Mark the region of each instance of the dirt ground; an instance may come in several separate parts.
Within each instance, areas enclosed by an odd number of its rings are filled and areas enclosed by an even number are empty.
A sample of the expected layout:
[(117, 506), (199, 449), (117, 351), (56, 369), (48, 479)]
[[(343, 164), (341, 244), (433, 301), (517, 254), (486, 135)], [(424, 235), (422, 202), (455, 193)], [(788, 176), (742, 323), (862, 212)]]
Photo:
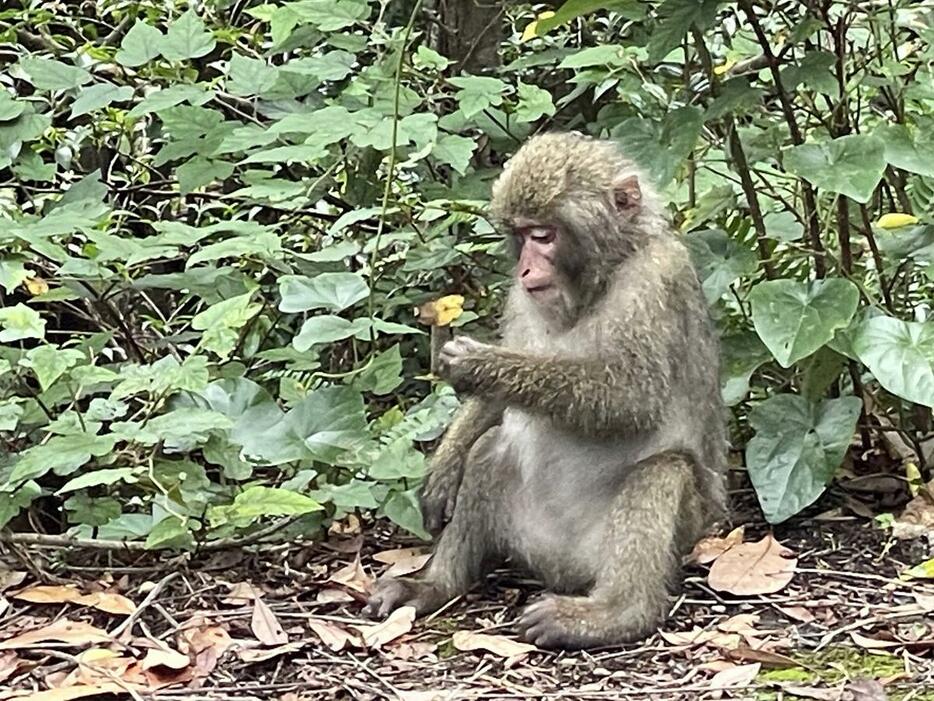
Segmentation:
[[(672, 615), (661, 631), (640, 644), (577, 653), (530, 651), (515, 644), (511, 623), (523, 605), (541, 591), (534, 582), (508, 570), (494, 572), (480, 588), (430, 618), (413, 623), (403, 618), (375, 628), (359, 614), (366, 589), (387, 565), (377, 560), (394, 560), (401, 569), (422, 561), (409, 551), (384, 553), (415, 545), (381, 523), (331, 535), (325, 543), (268, 545), (153, 562), (152, 555), (0, 546), (0, 697), (61, 701), (114, 691), (125, 698), (212, 700), (387, 699), (405, 701), (444, 699), (826, 699), (831, 700), (934, 699), (934, 579), (899, 579), (904, 570), (929, 555), (924, 544), (893, 541), (870, 520), (819, 507), (772, 532), (798, 559), (792, 580), (776, 593), (739, 596), (717, 591), (708, 583), (708, 565), (689, 566), (682, 596), (672, 599)], [(755, 541), (770, 532), (751, 504), (738, 509), (734, 523), (745, 525), (745, 541)]]

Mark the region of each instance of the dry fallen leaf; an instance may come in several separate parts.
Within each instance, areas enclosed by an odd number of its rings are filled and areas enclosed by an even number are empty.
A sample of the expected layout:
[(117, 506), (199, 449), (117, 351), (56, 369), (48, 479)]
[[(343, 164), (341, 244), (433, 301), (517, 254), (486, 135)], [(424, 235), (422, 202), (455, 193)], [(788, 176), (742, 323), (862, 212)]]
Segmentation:
[(252, 649), (242, 649), (237, 651), (237, 656), (243, 661), (251, 664), (266, 661), (282, 655), (298, 651), (305, 645), (305, 641), (294, 641), (273, 648), (261, 649), (256, 648)]
[(881, 640), (868, 637), (852, 631), (848, 634), (855, 644), (865, 649), (885, 649), (899, 647), (902, 643), (891, 640)]
[(189, 627), (181, 631), (178, 642), (180, 651), (188, 654), (192, 661), (193, 668), (192, 673), (194, 677), (205, 677), (216, 667), (217, 662), (233, 644), (232, 640), (228, 632), (220, 626), (209, 624), (201, 618), (191, 622)]
[(256, 599), (257, 595), (251, 583), (247, 582), (239, 582), (229, 586), (229, 591), (227, 596), (221, 600), (222, 603), (233, 606), (241, 606)]
[(107, 682), (99, 684), (80, 685), (62, 688), (55, 688), (44, 691), (31, 693), (28, 697), (28, 701), (71, 701), (75, 699), (107, 694), (117, 694), (121, 696), (126, 696), (131, 685), (114, 682)]
[(437, 645), (433, 643), (415, 641), (417, 642), (404, 642), (393, 646), (387, 653), (391, 657), (403, 660), (410, 660), (427, 659), (435, 660), (437, 659), (434, 654), (437, 649)]
[(22, 571), (16, 571), (0, 569), (0, 592), (19, 586), (26, 579), (26, 572)]
[(329, 648), (334, 651), (342, 650), (346, 645), (355, 646), (361, 646), (361, 642), (357, 636), (350, 632), (332, 623), (318, 619), (308, 619), (308, 626), (323, 643)]
[(769, 534), (759, 541), (743, 543), (733, 546), (713, 562), (708, 577), (708, 583), (713, 589), (738, 595), (750, 595), (774, 593), (785, 587), (793, 578), (797, 561), (790, 550), (782, 545)]
[(397, 609), (383, 622), (373, 625), (357, 625), (353, 626), (362, 634), (365, 645), (374, 648), (378, 648), (410, 631), (415, 618), (415, 608), (411, 606), (404, 606)]
[(0, 682), (4, 681), (13, 675), (24, 661), (13, 650), (0, 652)]
[(715, 560), (732, 547), (742, 543), (744, 535), (744, 526), (740, 526), (731, 531), (727, 536), (723, 537), (712, 536), (706, 537), (699, 541), (685, 560), (687, 564), (707, 564)]
[(336, 582), (356, 591), (367, 594), (372, 590), (373, 584), (373, 579), (364, 571), (358, 554), (354, 561), (331, 575), (329, 581)]
[(327, 588), (319, 591), (316, 596), (316, 603), (346, 603), (356, 601), (353, 597), (341, 589), (331, 588)]
[(105, 612), (117, 615), (129, 615), (136, 611), (136, 605), (128, 598), (119, 594), (107, 592), (92, 592), (88, 594), (83, 594), (75, 587), (71, 585), (34, 585), (10, 594), (11, 598), (40, 604), (61, 603), (73, 603), (79, 605), (94, 607)]
[(736, 666), (716, 673), (711, 680), (710, 685), (711, 689), (725, 689), (748, 686), (752, 683), (758, 674), (761, 668), (759, 663)]
[(807, 608), (802, 606), (777, 606), (778, 610), (794, 620), (803, 623), (807, 623), (815, 620), (816, 616)]
[[(708, 630), (695, 627), (690, 631), (659, 631), (659, 635), (670, 645), (680, 647), (687, 647), (703, 645), (714, 642), (723, 637), (723, 634), (713, 630)], [(740, 636), (735, 636), (738, 643)]]
[(537, 650), (536, 646), (500, 636), (467, 631), (456, 631), (453, 636), (452, 641), (455, 648), (462, 651), (484, 650), (505, 658), (512, 658)]
[(59, 642), (76, 646), (82, 646), (95, 643), (107, 643), (112, 641), (111, 637), (106, 631), (86, 623), (70, 621), (66, 619), (61, 619), (53, 623), (36, 630), (28, 631), (5, 641), (0, 642), (0, 649), (14, 649), (46, 642)]
[(288, 642), (288, 637), (275, 615), (261, 598), (255, 598), (251, 622), (251, 630), (259, 641), (268, 646), (282, 645)]
[(888, 698), (883, 685), (879, 680), (869, 679), (855, 679), (845, 685), (845, 691), (849, 693), (853, 701), (887, 701)]
[(190, 657), (172, 649), (149, 649), (141, 663), (141, 666), (144, 671), (157, 667), (166, 667), (170, 669), (179, 670), (186, 668), (190, 663)]
[(934, 536), (934, 505), (930, 496), (934, 491), (934, 480), (925, 486), (906, 506), (892, 525), (892, 536), (901, 539), (913, 539), (928, 535)]
[(385, 576), (392, 577), (401, 577), (421, 570), (430, 558), (431, 553), (423, 548), (402, 548), (373, 554), (373, 560), (392, 566), (386, 571)]
[(824, 688), (807, 686), (789, 685), (783, 685), (781, 690), (788, 694), (805, 699), (813, 699), (816, 701), (841, 701), (844, 697), (841, 688)]

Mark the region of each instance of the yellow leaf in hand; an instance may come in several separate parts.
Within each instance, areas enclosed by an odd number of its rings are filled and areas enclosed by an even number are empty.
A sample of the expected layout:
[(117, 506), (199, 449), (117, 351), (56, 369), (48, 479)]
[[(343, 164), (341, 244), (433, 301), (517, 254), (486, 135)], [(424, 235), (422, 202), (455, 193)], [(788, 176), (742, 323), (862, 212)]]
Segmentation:
[(434, 326), (446, 326), (462, 315), (464, 299), (463, 295), (449, 295), (422, 305), (418, 310), (419, 321), (426, 324)]

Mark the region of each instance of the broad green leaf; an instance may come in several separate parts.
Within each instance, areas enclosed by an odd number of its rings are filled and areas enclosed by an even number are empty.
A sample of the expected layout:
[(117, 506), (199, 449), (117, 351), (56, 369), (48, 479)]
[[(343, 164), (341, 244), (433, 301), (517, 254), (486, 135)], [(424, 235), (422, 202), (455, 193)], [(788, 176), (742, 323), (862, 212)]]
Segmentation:
[(879, 232), (877, 236), (878, 246), (895, 265), (900, 265), (907, 259), (911, 258), (922, 262), (934, 262), (934, 225), (928, 224), (922, 224), (917, 226), (903, 227), (895, 230)]
[(25, 267), (23, 260), (15, 258), (10, 259), (0, 260), (0, 287), (3, 287), (7, 294), (10, 294), (32, 275)]
[(319, 501), (333, 503), (336, 508), (345, 511), (351, 511), (355, 509), (378, 509), (379, 503), (373, 493), (375, 482), (354, 479), (345, 484), (339, 485), (326, 484), (311, 492), (312, 497)]
[(230, 59), (228, 76), (229, 76), (228, 90), (233, 94), (242, 96), (257, 95), (269, 90), (276, 83), (277, 75), (277, 68), (268, 64), (264, 60), (247, 57), (236, 53)]
[(0, 432), (15, 430), (24, 412), (23, 406), (14, 398), (0, 400)]
[(202, 84), (191, 85), (185, 84), (176, 84), (163, 89), (155, 90), (151, 92), (128, 112), (128, 116), (132, 118), (140, 117), (153, 112), (159, 113), (187, 101), (191, 106), (199, 106), (211, 99), (213, 92), (207, 91)]
[(612, 130), (612, 135), (620, 144), (627, 155), (647, 169), (657, 187), (663, 187), (670, 182), (679, 167), (693, 150), (703, 125), (703, 114), (698, 108), (691, 106), (678, 108), (668, 113), (660, 123), (641, 117), (632, 117), (623, 121)]
[(783, 522), (814, 502), (822, 493), (842, 461), (852, 439), (862, 404), (857, 397), (844, 397), (811, 404), (801, 397), (782, 393), (767, 400), (751, 411), (749, 422), (757, 432), (746, 447), (746, 460), (748, 472), (767, 520), (773, 524)]
[(405, 478), (419, 478), (425, 475), (425, 455), (414, 448), (412, 441), (406, 438), (401, 438), (394, 441), (380, 451), (375, 457), (368, 469), (367, 474), (370, 478), (385, 481), (395, 480)]
[(649, 61), (653, 63), (661, 61), (669, 52), (678, 47), (692, 26), (704, 29), (714, 20), (720, 0), (664, 0), (657, 9), (658, 21), (650, 35), (648, 45)]
[[(355, 55), (346, 51), (337, 50), (314, 56), (307, 56), (291, 60), (284, 64), (280, 70), (298, 74), (302, 76), (311, 77), (319, 81), (336, 81), (344, 79), (353, 72), (354, 65), (357, 60)], [(306, 77), (305, 82), (309, 82)]]
[(299, 144), (301, 145), (279, 146), (256, 151), (243, 160), (241, 164), (264, 163), (290, 163), (294, 162), (305, 163), (314, 163), (325, 157), (328, 153), (327, 148), (318, 144)]
[(856, 312), (859, 296), (858, 288), (849, 280), (837, 278), (813, 281), (809, 283), (788, 279), (765, 281), (755, 286), (750, 294), (753, 322), (757, 332), (778, 362), (784, 367), (789, 367), (799, 359), (806, 357), (831, 340), (836, 331), (846, 327)]
[(424, 529), (422, 517), (419, 506), (417, 490), (415, 488), (405, 491), (392, 491), (381, 508), (381, 512), (392, 521), (423, 540), (429, 541), (431, 537)]
[(78, 87), (91, 79), (90, 73), (85, 69), (58, 61), (53, 59), (37, 57), (21, 58), (19, 64), (28, 77), (29, 81), (37, 88), (41, 90), (65, 90)]
[(761, 103), (762, 91), (751, 86), (747, 78), (743, 77), (737, 77), (726, 81), (722, 84), (719, 95), (711, 102), (705, 114), (705, 121), (717, 120), (726, 115), (741, 115), (758, 107)]
[(136, 483), (137, 479), (138, 468), (111, 468), (90, 471), (70, 480), (55, 493), (61, 494), (89, 487), (103, 485), (109, 485), (119, 482)]
[(358, 376), (354, 377), (353, 386), (362, 391), (368, 391), (378, 395), (386, 395), (396, 389), (403, 381), (402, 373), (403, 363), (399, 345), (397, 344), (389, 349), (378, 354)]
[(546, 115), (553, 115), (556, 109), (549, 92), (537, 86), (520, 82), (517, 87), (518, 103), (515, 112), (516, 119), (521, 122), (533, 122)]
[(153, 445), (161, 441), (168, 447), (180, 451), (187, 451), (204, 444), (212, 433), (227, 431), (232, 425), (231, 420), (219, 412), (195, 407), (181, 407), (150, 419), (146, 424), (129, 421), (125, 422), (115, 422), (111, 424), (111, 430), (125, 440), (131, 440), (144, 445)]
[(149, 550), (164, 549), (192, 549), (194, 545), (194, 538), (186, 523), (174, 516), (168, 516), (157, 523), (151, 530), (145, 542), (145, 548)]
[(6, 88), (0, 90), (0, 122), (6, 122), (15, 119), (21, 115), (25, 109), (27, 104), (26, 102), (16, 100)]
[(69, 369), (86, 358), (83, 353), (75, 349), (61, 349), (56, 346), (47, 344), (38, 346), (28, 351), (25, 358), (20, 361), (21, 365), (31, 368), (35, 374), (43, 391), (47, 390)]
[(802, 237), (804, 230), (803, 224), (795, 217), (793, 213), (786, 210), (779, 212), (772, 212), (764, 216), (764, 223), (767, 236), (772, 239), (787, 242), (797, 241)]
[(176, 173), (181, 194), (186, 194), (213, 182), (226, 180), (233, 172), (234, 168), (233, 164), (225, 161), (208, 159), (200, 156), (196, 156), (177, 168)]
[(112, 451), (116, 441), (115, 437), (111, 435), (100, 436), (87, 433), (53, 437), (43, 444), (33, 446), (20, 454), (19, 460), (15, 463), (8, 481), (13, 485), (27, 480), (41, 477), (51, 471), (58, 475), (68, 475), (95, 457), (102, 457)]
[(625, 47), (617, 44), (602, 44), (602, 45), (584, 48), (564, 58), (559, 65), (559, 69), (571, 69), (586, 68), (596, 66), (603, 66), (622, 67), (633, 60), (632, 52)]
[(281, 253), (281, 239), (275, 234), (268, 231), (259, 231), (255, 233), (232, 237), (216, 243), (204, 246), (187, 259), (186, 268), (191, 268), (200, 263), (215, 261), (224, 258), (244, 258), (252, 256), (260, 258), (278, 258)]
[(169, 25), (167, 33), (161, 44), (162, 56), (169, 60), (179, 61), (204, 56), (213, 50), (216, 42), (213, 36), (206, 28), (203, 22), (193, 9), (189, 9), (175, 21)]
[(832, 53), (823, 51), (809, 51), (800, 60), (798, 64), (785, 67), (781, 72), (783, 86), (786, 90), (793, 91), (798, 85), (802, 85), (817, 92), (826, 94), (835, 97), (839, 97), (839, 85), (832, 71), (837, 58)]
[(750, 332), (734, 334), (724, 337), (721, 342), (721, 393), (726, 406), (732, 406), (743, 400), (749, 392), (749, 382), (753, 372), (771, 359), (771, 355), (756, 334)]
[(148, 535), (153, 527), (153, 516), (147, 514), (125, 513), (112, 519), (98, 529), (98, 538), (112, 540), (137, 540)]
[(120, 49), (114, 59), (121, 65), (128, 67), (136, 67), (147, 63), (160, 55), (163, 36), (160, 30), (138, 19), (133, 26), (122, 40)]
[(447, 82), (459, 89), (456, 96), (460, 109), (465, 117), (469, 118), (490, 107), (502, 104), (507, 85), (497, 78), (481, 76), (460, 76), (449, 78)]
[(444, 134), (436, 143), (431, 152), (432, 157), (442, 163), (448, 164), (457, 172), (462, 175), (466, 174), (472, 157), (477, 145), (473, 139), (453, 134)]
[(279, 278), (279, 290), (281, 298), (278, 309), (287, 313), (294, 313), (323, 308), (339, 312), (366, 298), (369, 293), (369, 288), (363, 277), (356, 273), (336, 273), (322, 273), (313, 278), (302, 276), (283, 276)]
[(611, 10), (619, 13), (628, 19), (641, 19), (645, 17), (646, 11), (645, 3), (634, 0), (566, 0), (550, 17), (538, 19), (536, 25), (536, 34), (541, 37), (556, 27), (568, 23), (578, 17), (602, 10)]
[(11, 307), (0, 308), (0, 343), (7, 343), (28, 338), (35, 338), (42, 339), (45, 334), (45, 320), (41, 318), (38, 312), (21, 303)]
[(214, 353), (222, 359), (226, 359), (236, 346), (242, 327), (262, 309), (262, 303), (250, 303), (254, 293), (250, 292), (216, 303), (193, 317), (191, 322), (194, 329), (204, 331), (199, 347)]
[(117, 499), (108, 496), (98, 497), (93, 497), (87, 494), (76, 494), (65, 500), (64, 505), (69, 524), (78, 524), (92, 526), (102, 526), (120, 515), (122, 509), (121, 504)]
[(83, 89), (72, 106), (70, 118), (74, 118), (104, 107), (113, 102), (122, 102), (130, 99), (133, 94), (133, 88), (128, 86), (117, 86), (107, 83), (93, 85)]
[(299, 22), (313, 24), (323, 32), (334, 32), (349, 27), (366, 18), (370, 11), (366, 0), (301, 0), (303, 1), (289, 3), (286, 8), (297, 15)]
[(859, 326), (853, 340), (853, 349), (861, 362), (865, 364), (884, 388), (901, 398), (934, 408), (934, 322), (909, 322), (885, 316), (869, 318)]
[(850, 197), (860, 203), (867, 203), (881, 179), (886, 166), (884, 155), (885, 145), (880, 139), (868, 135), (854, 134), (818, 143), (808, 143), (788, 149), (784, 155), (784, 165), (792, 173), (808, 181), (817, 187)]
[(324, 509), (319, 503), (306, 495), (285, 489), (260, 486), (252, 486), (236, 496), (232, 504), (212, 510), (210, 517), (212, 521), (219, 516), (226, 520), (249, 522), (260, 518), (272, 516), (296, 516)]
[(739, 278), (755, 273), (757, 266), (757, 258), (753, 252), (732, 238), (724, 231), (717, 229), (711, 229), (692, 233), (683, 238), (693, 257), (707, 301), (712, 304), (728, 291), (731, 284)]
[(33, 481), (28, 481), (14, 491), (0, 491), (0, 529), (4, 528), (19, 512), (20, 510), (29, 506), (33, 500), (42, 494), (42, 490), (38, 484)]
[(880, 139), (884, 144), (884, 157), (887, 163), (898, 168), (929, 177), (934, 177), (934, 135), (932, 131), (933, 124), (927, 120), (913, 130), (903, 124), (882, 124), (874, 130), (873, 135)]
[(307, 319), (303, 324), (299, 333), (294, 337), (292, 342), (297, 351), (304, 352), (308, 350), (314, 345), (331, 343), (348, 338), (354, 335), (357, 330), (353, 323), (346, 319), (332, 315), (319, 315)]

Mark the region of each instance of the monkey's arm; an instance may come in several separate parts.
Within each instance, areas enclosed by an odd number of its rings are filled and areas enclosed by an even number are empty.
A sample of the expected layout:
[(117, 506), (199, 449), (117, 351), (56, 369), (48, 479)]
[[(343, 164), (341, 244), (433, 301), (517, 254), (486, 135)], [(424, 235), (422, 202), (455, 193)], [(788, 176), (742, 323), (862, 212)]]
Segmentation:
[(432, 458), (430, 468), (420, 496), (424, 525), (431, 534), (438, 534), (453, 514), (467, 456), (475, 442), (488, 430), (501, 422), (503, 408), (501, 404), (485, 398), (470, 397), (459, 410)]
[(661, 339), (622, 338), (617, 356), (611, 359), (589, 358), (553, 358), (539, 357), (484, 344), (462, 337), (450, 343), (445, 365), (445, 375), (456, 389), (550, 416), (560, 423), (573, 426), (587, 433), (614, 431), (636, 432), (656, 428), (670, 399), (670, 369)]

